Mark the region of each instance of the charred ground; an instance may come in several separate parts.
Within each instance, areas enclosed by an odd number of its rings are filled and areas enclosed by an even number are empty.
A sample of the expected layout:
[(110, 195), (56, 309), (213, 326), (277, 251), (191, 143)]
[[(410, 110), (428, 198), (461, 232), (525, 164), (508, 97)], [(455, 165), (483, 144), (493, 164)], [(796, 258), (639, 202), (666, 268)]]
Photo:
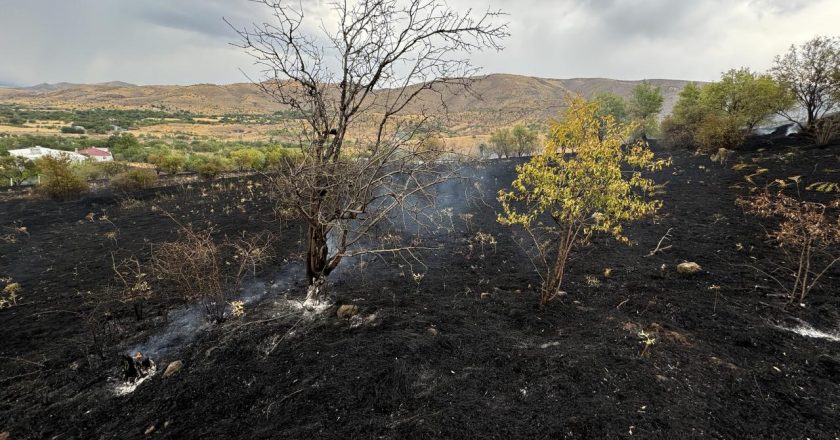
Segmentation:
[[(804, 184), (840, 180), (839, 146), (813, 150), (800, 142), (785, 146), (771, 138), (752, 140), (751, 151), (733, 155), (725, 166), (684, 151), (658, 151), (673, 158), (673, 165), (654, 177), (663, 187), (664, 210), (658, 218), (635, 225), (627, 232), (637, 244), (629, 248), (602, 239), (580, 252), (570, 268), (569, 295), (541, 310), (536, 307), (537, 279), (510, 231), (496, 223), (495, 193), (514, 179), (514, 161), (491, 161), (473, 168), (474, 180), (445, 188), (442, 199), (454, 209), (452, 227), (426, 239), (442, 249), (427, 253), (425, 268), (392, 257), (345, 263), (330, 289), (335, 305), (322, 313), (304, 313), (293, 302), (306, 294), (297, 259), (302, 248), (300, 226), (273, 222), (272, 206), (259, 180), (194, 184), (141, 194), (129, 202), (105, 194), (76, 202), (13, 201), (0, 204), (6, 240), (0, 244), (0, 273), (22, 284), (24, 300), (15, 308), (0, 310), (0, 432), (9, 431), (12, 438), (566, 438), (834, 438), (840, 435), (840, 342), (805, 337), (783, 329), (804, 321), (818, 329), (835, 332), (840, 321), (840, 272), (830, 273), (805, 307), (783, 308), (770, 283), (746, 265), (777, 252), (763, 240), (761, 225), (735, 205), (736, 198), (747, 193), (746, 171), (731, 168), (739, 162), (762, 168), (761, 181), (800, 175)], [(193, 336), (153, 348), (160, 368), (179, 358), (185, 369), (167, 380), (156, 375), (125, 396), (115, 395), (111, 378), (117, 377), (119, 356), (171, 330), (174, 291), (150, 303), (146, 320), (136, 322), (130, 307), (108, 299), (106, 286), (112, 283), (111, 254), (147, 256), (151, 245), (174, 238), (177, 227), (165, 211), (181, 222), (217, 224), (224, 235), (271, 228), (280, 235), (274, 269), (262, 271), (249, 289), (260, 291), (242, 319), (196, 330)], [(700, 263), (703, 273), (680, 277), (673, 268), (684, 260)], [(349, 321), (335, 317), (340, 304), (357, 304), (360, 314)], [(640, 358), (642, 330), (657, 337), (648, 357)], [(669, 251), (645, 258), (669, 229)], [(478, 232), (491, 234), (498, 243), (481, 245)], [(471, 189), (482, 192), (486, 204), (465, 196)], [(828, 198), (826, 194), (805, 192), (812, 199)]]

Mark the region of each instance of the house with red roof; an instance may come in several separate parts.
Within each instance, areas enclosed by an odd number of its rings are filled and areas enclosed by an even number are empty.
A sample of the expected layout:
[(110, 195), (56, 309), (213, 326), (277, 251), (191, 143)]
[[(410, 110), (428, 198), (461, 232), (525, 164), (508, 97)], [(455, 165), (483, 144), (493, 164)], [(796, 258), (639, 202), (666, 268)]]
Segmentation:
[(108, 148), (91, 147), (83, 150), (78, 150), (77, 153), (82, 155), (90, 159), (97, 161), (112, 161), (113, 157)]

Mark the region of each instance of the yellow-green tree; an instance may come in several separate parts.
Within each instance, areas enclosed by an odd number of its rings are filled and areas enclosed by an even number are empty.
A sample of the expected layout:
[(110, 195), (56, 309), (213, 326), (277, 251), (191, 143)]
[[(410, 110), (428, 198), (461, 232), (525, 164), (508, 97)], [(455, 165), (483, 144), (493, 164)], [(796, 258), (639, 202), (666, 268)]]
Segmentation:
[(229, 156), (234, 165), (239, 171), (252, 170), (258, 170), (263, 169), (265, 162), (265, 155), (260, 151), (254, 148), (243, 148), (234, 150), (229, 153)]
[(156, 172), (160, 173), (161, 171), (170, 174), (175, 174), (182, 170), (186, 164), (187, 158), (183, 152), (163, 147), (154, 150), (148, 154), (147, 161), (155, 166)]
[(561, 289), (568, 261), (575, 248), (586, 243), (597, 233), (606, 233), (622, 243), (629, 243), (629, 239), (623, 234), (623, 224), (654, 214), (661, 206), (661, 201), (648, 199), (645, 194), (653, 188), (655, 182), (643, 176), (642, 172), (658, 170), (667, 165), (667, 161), (655, 159), (653, 153), (644, 142), (627, 143), (637, 128), (634, 124), (619, 124), (609, 115), (602, 115), (598, 104), (578, 97), (570, 100), (568, 107), (559, 120), (551, 124), (551, 134), (542, 154), (517, 167), (517, 177), (509, 190), (501, 190), (498, 197), (504, 211), (497, 219), (502, 224), (522, 227), (533, 242), (533, 248), (530, 256), (542, 281), (540, 300), (541, 306), (564, 293)]

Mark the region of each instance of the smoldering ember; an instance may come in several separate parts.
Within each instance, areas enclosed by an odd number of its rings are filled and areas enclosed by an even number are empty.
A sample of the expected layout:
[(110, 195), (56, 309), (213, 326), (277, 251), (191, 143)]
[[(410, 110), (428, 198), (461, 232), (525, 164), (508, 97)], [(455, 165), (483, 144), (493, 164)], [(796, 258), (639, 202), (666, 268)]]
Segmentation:
[(169, 2), (165, 1), (6, 2), (0, 17), (0, 214), (0, 439), (379, 439), (840, 439), (840, 35), (840, 6), (834, 1), (588, 1), (406, 0)]

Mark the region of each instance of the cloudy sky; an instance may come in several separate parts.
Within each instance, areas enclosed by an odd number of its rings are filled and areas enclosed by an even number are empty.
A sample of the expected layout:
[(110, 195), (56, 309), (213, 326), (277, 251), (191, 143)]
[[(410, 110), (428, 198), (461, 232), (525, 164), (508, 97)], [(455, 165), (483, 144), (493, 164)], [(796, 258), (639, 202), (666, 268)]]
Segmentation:
[[(760, 70), (768, 68), (774, 55), (783, 52), (792, 43), (802, 42), (817, 34), (830, 35), (840, 33), (840, 0), (447, 0), (453, 8), (501, 9), (509, 13), (511, 37), (506, 41), (503, 53), (479, 53), (472, 58), (487, 73), (510, 73), (553, 78), (604, 77), (623, 79), (660, 78), (711, 80), (728, 68), (746, 66)], [(32, 85), (43, 82), (68, 82), (91, 83), (119, 80), (139, 84), (233, 83), (246, 81), (242, 71), (253, 72), (250, 58), (229, 44), (237, 38), (221, 18), (243, 25), (267, 19), (265, 7), (243, 0), (0, 0), (0, 84)], [(325, 12), (331, 0), (302, 0), (313, 15)]]

